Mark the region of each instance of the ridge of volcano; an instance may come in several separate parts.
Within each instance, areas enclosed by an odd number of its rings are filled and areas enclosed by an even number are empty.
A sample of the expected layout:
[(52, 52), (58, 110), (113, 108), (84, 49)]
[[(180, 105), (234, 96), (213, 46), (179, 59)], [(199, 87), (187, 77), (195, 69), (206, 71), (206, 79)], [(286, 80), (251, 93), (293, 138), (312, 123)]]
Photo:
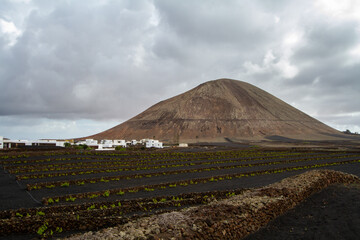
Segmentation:
[(213, 142), (219, 142), (229, 140), (256, 138), (258, 139), (273, 135), (303, 139), (312, 139), (320, 136), (341, 135), (341, 133), (304, 113), (265, 91), (248, 83), (229, 79), (220, 79), (206, 82), (186, 92), (155, 104), (143, 112), (125, 122), (107, 130), (89, 137), (96, 139), (132, 139), (155, 138), (165, 142), (173, 143), (184, 142), (198, 142), (202, 141)]

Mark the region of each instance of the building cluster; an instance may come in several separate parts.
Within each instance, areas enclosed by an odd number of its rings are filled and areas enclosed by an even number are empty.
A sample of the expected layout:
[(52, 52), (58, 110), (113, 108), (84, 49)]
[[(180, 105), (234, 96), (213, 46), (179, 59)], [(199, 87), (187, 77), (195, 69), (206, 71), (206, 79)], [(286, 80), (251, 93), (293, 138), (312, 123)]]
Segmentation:
[(27, 146), (25, 147), (36, 146), (51, 146), (64, 147), (65, 143), (65, 141), (53, 140), (16, 140), (4, 139), (1, 135), (0, 137), (0, 149), (7, 148), (11, 148), (22, 147)]
[(98, 150), (113, 150), (119, 146), (124, 148), (130, 146), (142, 145), (147, 148), (163, 148), (163, 143), (158, 140), (150, 139), (133, 140), (129, 141), (123, 140), (100, 140), (88, 139), (79, 141), (57, 140), (15, 140), (5, 139), (0, 135), (0, 149), (6, 148), (23, 147), (38, 146), (61, 147), (65, 147), (67, 143), (73, 145), (86, 145), (91, 148)]
[(86, 145), (92, 148), (94, 148), (98, 150), (112, 150), (116, 148), (117, 146), (124, 147), (140, 145), (144, 146), (147, 148), (163, 148), (163, 143), (158, 140), (150, 139), (142, 139), (138, 141), (136, 140), (127, 141), (125, 140), (100, 140), (100, 141), (92, 139), (87, 139), (85, 140), (76, 142), (75, 145)]

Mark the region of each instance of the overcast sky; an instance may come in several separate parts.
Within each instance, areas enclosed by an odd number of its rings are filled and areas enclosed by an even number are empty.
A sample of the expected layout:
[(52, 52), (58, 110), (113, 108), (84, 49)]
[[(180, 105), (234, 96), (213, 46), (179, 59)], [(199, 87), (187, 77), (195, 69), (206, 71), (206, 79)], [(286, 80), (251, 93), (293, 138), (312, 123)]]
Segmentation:
[(304, 0), (300, 1), (282, 0), (187, 0), (176, 1), (162, 0), (63, 0), (59, 1), (37, 0), (0, 0), (0, 135), (14, 139), (65, 138), (85, 136), (105, 130), (130, 118), (158, 102), (186, 91), (206, 81), (221, 78), (232, 78), (248, 82), (267, 91), (308, 114), (339, 130), (360, 131), (360, 0)]

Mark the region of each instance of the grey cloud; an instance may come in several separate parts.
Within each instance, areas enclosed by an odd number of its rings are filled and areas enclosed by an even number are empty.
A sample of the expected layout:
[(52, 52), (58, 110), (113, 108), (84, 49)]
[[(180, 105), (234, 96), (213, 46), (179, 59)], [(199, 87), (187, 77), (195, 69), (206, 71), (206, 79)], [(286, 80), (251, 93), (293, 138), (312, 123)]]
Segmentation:
[(358, 37), (357, 29), (358, 23), (351, 21), (347, 22), (329, 24), (322, 22), (318, 22), (312, 23), (306, 31), (305, 36), (307, 43), (300, 51), (298, 51), (294, 57), (294, 59), (302, 60), (306, 60), (311, 59), (315, 62), (330, 58), (337, 57), (338, 54), (342, 54), (348, 50), (352, 46), (359, 42)]
[[(133, 116), (159, 101), (183, 92), (205, 81), (223, 77), (228, 77), (250, 82), (309, 113), (316, 113), (319, 118), (333, 116), (337, 124), (345, 119), (334, 117), (339, 112), (348, 113), (360, 111), (358, 96), (360, 89), (358, 78), (360, 61), (347, 64), (352, 58), (347, 52), (359, 43), (359, 20), (334, 20), (320, 14), (313, 6), (312, 1), (226, 1), (170, 1), (164, 0), (150, 1), (86, 1), (55, 1), (39, 0), (24, 4), (17, 4), (7, 0), (0, 8), (0, 18), (14, 21), (23, 32), (14, 46), (9, 48), (5, 37), (0, 34), (0, 115), (39, 118), (64, 119), (123, 120)], [(303, 42), (290, 49), (285, 49), (283, 42), (285, 36), (294, 30), (303, 32)], [(282, 72), (287, 65), (295, 67), (298, 71), (297, 76), (285, 78)], [(264, 57), (270, 49), (275, 57), (273, 61), (266, 63)], [(259, 69), (250, 72), (243, 66), (250, 62)], [(355, 116), (351, 122), (354, 126), (360, 117)]]

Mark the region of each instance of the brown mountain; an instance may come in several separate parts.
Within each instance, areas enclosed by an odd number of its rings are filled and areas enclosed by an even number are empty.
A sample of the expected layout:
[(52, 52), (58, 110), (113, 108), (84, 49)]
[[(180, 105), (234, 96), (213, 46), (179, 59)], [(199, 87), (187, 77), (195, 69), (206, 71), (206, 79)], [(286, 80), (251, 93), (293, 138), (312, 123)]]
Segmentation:
[(306, 139), (312, 139), (317, 137), (341, 133), (335, 130), (302, 112), (270, 94), (248, 83), (227, 79), (220, 79), (204, 83), (187, 92), (158, 103), (136, 116), (125, 122), (110, 129), (89, 137), (97, 139), (132, 139), (155, 138), (167, 142), (225, 141), (225, 139), (234, 139), (232, 140), (255, 138), (262, 138), (266, 136), (276, 135)]

